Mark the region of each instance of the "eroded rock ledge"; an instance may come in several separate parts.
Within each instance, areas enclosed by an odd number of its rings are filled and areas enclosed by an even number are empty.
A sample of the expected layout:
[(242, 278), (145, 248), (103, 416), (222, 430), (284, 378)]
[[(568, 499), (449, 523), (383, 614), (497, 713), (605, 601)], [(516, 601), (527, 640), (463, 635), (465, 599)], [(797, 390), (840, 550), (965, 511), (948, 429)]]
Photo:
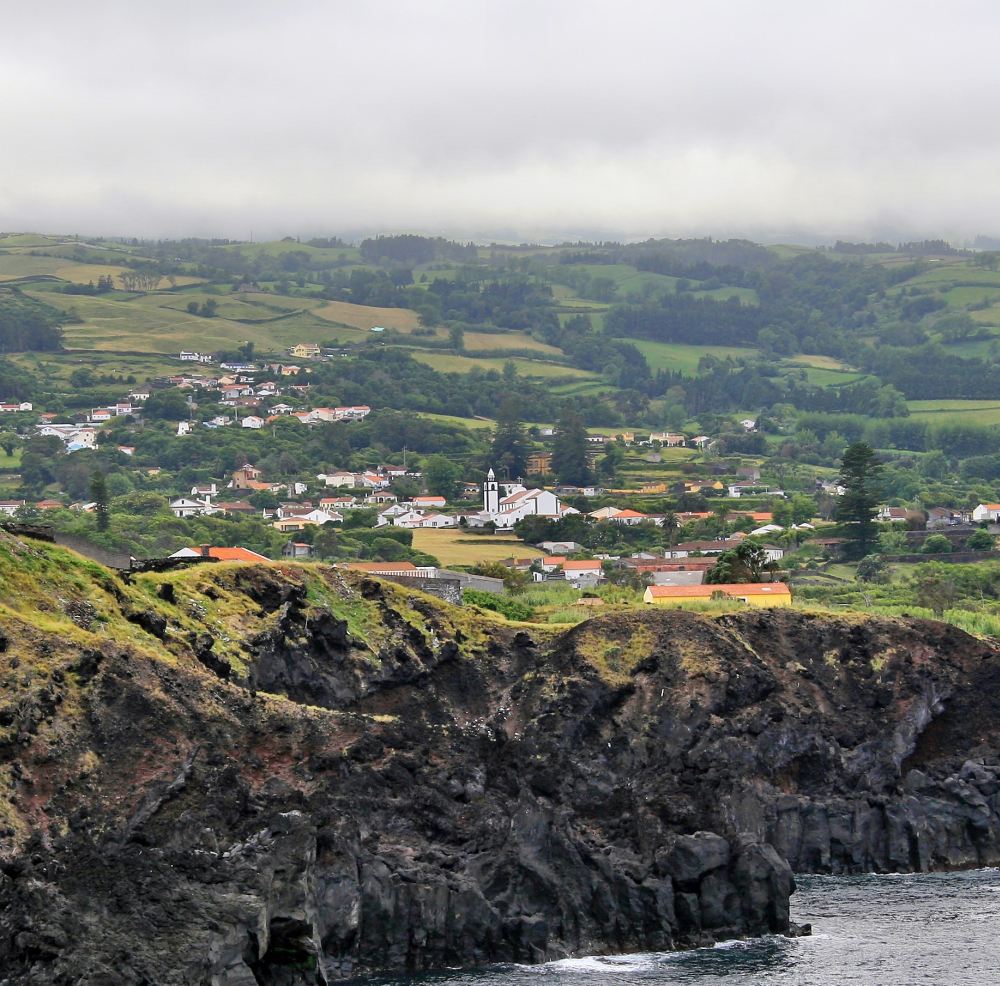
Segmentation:
[(720, 938), (788, 931), (792, 872), (894, 871), (993, 864), (1000, 861), (1000, 765), (994, 709), (1000, 694), (997, 650), (954, 629), (925, 621), (849, 620), (776, 612), (714, 618), (660, 612), (605, 616), (558, 635), (497, 624), (376, 582), (325, 575), (326, 597), (299, 570), (214, 568), (174, 577), (170, 590), (144, 592), (152, 615), (135, 621), (134, 585), (118, 601), (137, 638), (61, 640), (20, 618), (2, 621), (3, 654), (0, 922), (0, 983), (307, 984), (387, 970), (409, 971), (501, 961), (534, 962), (568, 955), (688, 947)]

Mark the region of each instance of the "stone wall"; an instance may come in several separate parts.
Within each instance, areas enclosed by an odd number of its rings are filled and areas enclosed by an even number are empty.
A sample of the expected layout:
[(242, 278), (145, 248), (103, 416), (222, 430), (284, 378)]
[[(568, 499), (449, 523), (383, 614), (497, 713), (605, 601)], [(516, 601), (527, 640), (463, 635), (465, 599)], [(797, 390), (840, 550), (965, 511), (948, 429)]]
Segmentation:
[(451, 604), (462, 605), (462, 585), (459, 580), (447, 578), (435, 578), (420, 576), (397, 576), (379, 575), (378, 578), (425, 592)]

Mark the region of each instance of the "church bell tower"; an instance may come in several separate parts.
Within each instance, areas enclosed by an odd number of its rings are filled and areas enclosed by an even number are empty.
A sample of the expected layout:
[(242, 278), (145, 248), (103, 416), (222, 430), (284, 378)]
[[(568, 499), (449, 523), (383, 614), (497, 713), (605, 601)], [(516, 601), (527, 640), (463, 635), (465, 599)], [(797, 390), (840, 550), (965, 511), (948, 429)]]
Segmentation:
[(499, 491), (499, 486), (496, 480), (492, 467), (488, 473), (484, 484), (483, 491), (484, 512), (494, 514), (499, 513), (499, 504), (500, 500)]

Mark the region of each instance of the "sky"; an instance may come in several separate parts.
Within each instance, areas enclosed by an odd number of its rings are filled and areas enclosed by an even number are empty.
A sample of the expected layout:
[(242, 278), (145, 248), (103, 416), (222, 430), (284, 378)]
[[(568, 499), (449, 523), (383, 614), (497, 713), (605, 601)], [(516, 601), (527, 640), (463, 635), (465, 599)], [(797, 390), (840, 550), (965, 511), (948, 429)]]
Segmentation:
[(1000, 6), (991, 0), (836, 0), (604, 0), (308, 0), (145, 3), (0, 0), (0, 229), (96, 235), (274, 237), (409, 231), (511, 241), (705, 235), (803, 241), (941, 236), (960, 243), (980, 234), (1000, 236)]

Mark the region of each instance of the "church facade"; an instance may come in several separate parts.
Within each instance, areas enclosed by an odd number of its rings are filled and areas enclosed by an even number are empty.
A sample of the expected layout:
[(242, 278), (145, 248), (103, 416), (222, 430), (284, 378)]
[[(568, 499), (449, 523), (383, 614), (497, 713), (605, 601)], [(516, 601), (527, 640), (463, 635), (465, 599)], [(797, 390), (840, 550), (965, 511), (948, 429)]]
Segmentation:
[(483, 486), (483, 509), (472, 522), (479, 526), (492, 522), (499, 528), (510, 529), (520, 520), (528, 516), (536, 515), (556, 520), (565, 515), (579, 512), (573, 508), (564, 506), (557, 495), (551, 491), (540, 489), (529, 489), (520, 484), (500, 483), (496, 478), (494, 471), (490, 468)]

